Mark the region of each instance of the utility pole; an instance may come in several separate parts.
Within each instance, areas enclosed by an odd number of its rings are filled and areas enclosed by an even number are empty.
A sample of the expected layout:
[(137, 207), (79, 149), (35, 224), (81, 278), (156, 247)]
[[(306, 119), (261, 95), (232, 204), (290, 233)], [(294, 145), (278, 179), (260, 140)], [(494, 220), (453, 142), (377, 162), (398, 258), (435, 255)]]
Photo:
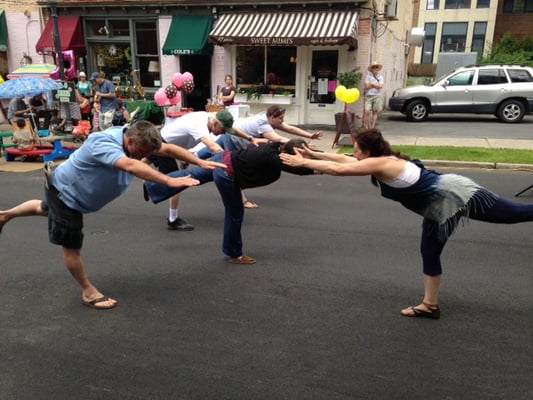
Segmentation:
[(64, 65), (64, 61), (60, 38), (59, 34), (59, 30), (57, 10), (57, 2), (50, 2), (49, 5), (51, 11), (51, 15), (53, 22), (53, 35), (54, 41), (55, 51), (58, 57), (60, 78), (63, 82), (65, 80)]

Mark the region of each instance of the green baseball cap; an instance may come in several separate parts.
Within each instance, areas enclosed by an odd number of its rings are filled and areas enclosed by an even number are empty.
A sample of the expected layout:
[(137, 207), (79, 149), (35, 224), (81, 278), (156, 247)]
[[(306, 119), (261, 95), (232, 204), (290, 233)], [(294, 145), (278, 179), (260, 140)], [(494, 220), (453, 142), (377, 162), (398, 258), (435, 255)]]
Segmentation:
[(234, 121), (232, 114), (228, 111), (227, 110), (223, 110), (218, 112), (215, 116), (215, 117), (222, 125), (227, 133), (232, 134), (234, 134), (234, 130), (232, 128)]

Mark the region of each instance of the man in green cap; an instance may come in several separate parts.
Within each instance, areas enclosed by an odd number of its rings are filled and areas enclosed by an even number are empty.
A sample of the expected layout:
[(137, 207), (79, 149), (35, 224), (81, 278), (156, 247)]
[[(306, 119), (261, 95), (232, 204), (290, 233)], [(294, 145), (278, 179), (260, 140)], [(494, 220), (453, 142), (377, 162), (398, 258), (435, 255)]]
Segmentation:
[[(191, 151), (197, 146), (201, 144), (206, 146), (213, 155), (223, 150), (221, 146), (216, 143), (216, 137), (225, 133), (234, 134), (232, 127), (234, 122), (231, 113), (226, 110), (223, 110), (215, 114), (202, 111), (188, 113), (178, 118), (166, 118), (165, 124), (161, 130), (161, 135), (164, 142), (177, 145)], [(169, 215), (167, 222), (168, 230), (189, 231), (194, 230), (194, 226), (186, 222), (179, 214), (179, 203), (180, 195), (176, 195), (170, 198)], [(158, 168), (159, 171), (166, 174), (180, 169), (175, 159), (158, 156), (149, 156), (148, 161)]]

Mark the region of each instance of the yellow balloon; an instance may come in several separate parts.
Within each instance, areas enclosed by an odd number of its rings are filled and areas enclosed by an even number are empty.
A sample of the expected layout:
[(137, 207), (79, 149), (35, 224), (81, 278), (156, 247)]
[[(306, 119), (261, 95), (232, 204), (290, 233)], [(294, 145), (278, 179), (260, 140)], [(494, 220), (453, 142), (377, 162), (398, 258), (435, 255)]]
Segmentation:
[(351, 104), (356, 102), (360, 97), (360, 93), (358, 89), (356, 88), (351, 88), (346, 91), (345, 100), (344, 100), (347, 104)]
[(347, 90), (346, 86), (340, 85), (336, 87), (335, 92), (336, 98), (340, 101), (344, 102)]

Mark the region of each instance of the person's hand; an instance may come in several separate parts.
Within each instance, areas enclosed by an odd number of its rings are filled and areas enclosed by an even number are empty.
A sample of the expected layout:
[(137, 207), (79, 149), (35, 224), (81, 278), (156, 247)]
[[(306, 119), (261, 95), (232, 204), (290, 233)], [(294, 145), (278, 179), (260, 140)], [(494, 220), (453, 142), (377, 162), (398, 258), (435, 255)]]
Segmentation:
[(323, 136), (323, 132), (322, 131), (318, 131), (316, 132), (311, 135), (311, 139), (315, 139), (320, 140), (322, 137)]
[(269, 141), (268, 139), (264, 138), (252, 137), (252, 141), (251, 142), (254, 146), (258, 147), (260, 143), (261, 144), (268, 143)]
[(171, 178), (167, 186), (174, 188), (188, 187), (200, 185), (200, 181), (191, 177), (190, 175), (186, 175), (188, 176), (181, 177)]
[(198, 166), (204, 169), (211, 170), (213, 170), (217, 168), (221, 168), (226, 169), (227, 167), (225, 164), (217, 162), (206, 160), (202, 160), (202, 161), (198, 163)]
[(303, 156), (304, 155), (300, 154), (300, 149), (296, 148), (295, 147), (296, 154), (295, 155), (291, 155), (287, 153), (280, 153), (280, 159), (282, 160), (283, 164), (293, 167), (301, 167), (305, 161)]
[(304, 144), (302, 148), (294, 148), (295, 152), (305, 158), (315, 158), (315, 153), (314, 146), (309, 144)]

